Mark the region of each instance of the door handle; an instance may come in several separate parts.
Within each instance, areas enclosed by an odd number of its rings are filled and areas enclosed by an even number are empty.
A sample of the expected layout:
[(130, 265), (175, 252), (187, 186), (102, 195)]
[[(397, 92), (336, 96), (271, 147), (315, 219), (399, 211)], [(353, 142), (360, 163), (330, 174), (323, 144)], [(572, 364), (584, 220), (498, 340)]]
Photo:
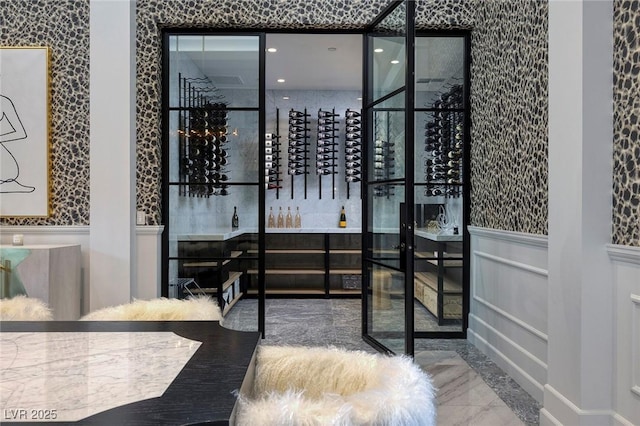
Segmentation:
[(402, 243), (398, 244), (400, 245), (394, 246), (391, 248), (396, 249), (404, 250), (405, 248), (405, 244), (404, 242)]

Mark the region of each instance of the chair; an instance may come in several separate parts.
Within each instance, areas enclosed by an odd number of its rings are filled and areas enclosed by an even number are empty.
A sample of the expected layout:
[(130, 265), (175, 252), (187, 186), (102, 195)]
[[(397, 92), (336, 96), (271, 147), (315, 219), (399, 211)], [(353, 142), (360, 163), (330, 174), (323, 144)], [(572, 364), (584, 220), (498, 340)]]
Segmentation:
[(53, 319), (51, 309), (43, 302), (36, 298), (30, 298), (24, 295), (18, 295), (11, 298), (6, 298), (0, 299), (0, 321), (49, 321)]
[(251, 394), (240, 394), (236, 419), (236, 425), (280, 426), (285, 425), (436, 425), (435, 393), (430, 377), (417, 366), (408, 356), (389, 356), (333, 348), (277, 346), (258, 346), (254, 384)]
[(108, 307), (96, 310), (82, 317), (81, 320), (86, 321), (193, 321), (201, 320), (208, 321), (222, 321), (222, 316), (221, 311), (217, 303), (209, 297), (206, 296), (202, 297), (195, 297), (187, 299), (176, 299), (160, 298), (149, 300), (135, 300), (132, 302), (116, 306)]

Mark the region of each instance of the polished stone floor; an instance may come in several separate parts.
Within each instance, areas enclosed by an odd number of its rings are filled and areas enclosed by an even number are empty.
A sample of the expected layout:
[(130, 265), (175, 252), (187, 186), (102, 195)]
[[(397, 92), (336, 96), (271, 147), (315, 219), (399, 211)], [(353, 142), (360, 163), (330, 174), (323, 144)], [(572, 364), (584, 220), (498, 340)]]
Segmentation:
[[(438, 426), (460, 425), (487, 426), (538, 425), (539, 404), (505, 373), (466, 340), (434, 339), (417, 339), (415, 345), (415, 361), (430, 374), (437, 390), (438, 414)], [(375, 352), (375, 350), (361, 339), (361, 301), (354, 299), (270, 299), (266, 301), (266, 334), (263, 344), (293, 345), (337, 346), (349, 349)], [(227, 315), (223, 323), (225, 327), (240, 330), (257, 330), (257, 300), (240, 300)]]

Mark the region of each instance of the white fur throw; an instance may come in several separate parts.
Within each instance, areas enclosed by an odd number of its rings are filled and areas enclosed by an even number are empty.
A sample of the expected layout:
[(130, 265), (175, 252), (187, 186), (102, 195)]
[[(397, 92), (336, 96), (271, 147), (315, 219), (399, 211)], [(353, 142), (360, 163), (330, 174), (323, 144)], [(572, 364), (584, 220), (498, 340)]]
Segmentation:
[(36, 298), (32, 298), (22, 295), (17, 295), (10, 299), (0, 299), (0, 321), (47, 321), (52, 320), (52, 313), (49, 307), (43, 302)]
[(435, 393), (430, 378), (409, 357), (401, 356), (388, 357), (384, 355), (330, 348), (319, 348), (259, 346), (256, 360), (256, 372), (253, 395), (240, 395), (236, 425), (248, 426), (375, 425), (436, 425)]
[(124, 321), (128, 320), (139, 321), (188, 321), (192, 320), (221, 321), (222, 315), (219, 306), (215, 300), (207, 296), (184, 299), (173, 299), (161, 298), (149, 300), (135, 300), (130, 303), (100, 309), (92, 312), (82, 317), (81, 320), (88, 321)]

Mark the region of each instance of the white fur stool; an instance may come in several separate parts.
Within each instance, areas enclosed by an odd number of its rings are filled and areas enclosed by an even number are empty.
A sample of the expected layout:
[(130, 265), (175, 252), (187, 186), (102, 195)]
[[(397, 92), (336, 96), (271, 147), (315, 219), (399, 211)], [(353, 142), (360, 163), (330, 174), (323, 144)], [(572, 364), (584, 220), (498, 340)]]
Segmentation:
[(252, 395), (240, 395), (236, 421), (237, 425), (266, 426), (301, 425), (436, 425), (435, 393), (430, 378), (409, 357), (401, 356), (390, 357), (379, 354), (371, 354), (360, 351), (348, 351), (335, 348), (320, 348), (259, 346), (256, 361), (255, 381)]
[(43, 302), (36, 298), (32, 298), (22, 295), (18, 295), (8, 299), (0, 299), (0, 321), (48, 321), (52, 320), (52, 313), (49, 307)]
[(200, 320), (209, 321), (222, 321), (222, 316), (221, 311), (216, 301), (207, 296), (202, 297), (195, 297), (188, 299), (173, 299), (161, 298), (149, 300), (135, 300), (130, 303), (100, 309), (92, 312), (82, 317), (81, 320), (88, 321), (192, 321)]

